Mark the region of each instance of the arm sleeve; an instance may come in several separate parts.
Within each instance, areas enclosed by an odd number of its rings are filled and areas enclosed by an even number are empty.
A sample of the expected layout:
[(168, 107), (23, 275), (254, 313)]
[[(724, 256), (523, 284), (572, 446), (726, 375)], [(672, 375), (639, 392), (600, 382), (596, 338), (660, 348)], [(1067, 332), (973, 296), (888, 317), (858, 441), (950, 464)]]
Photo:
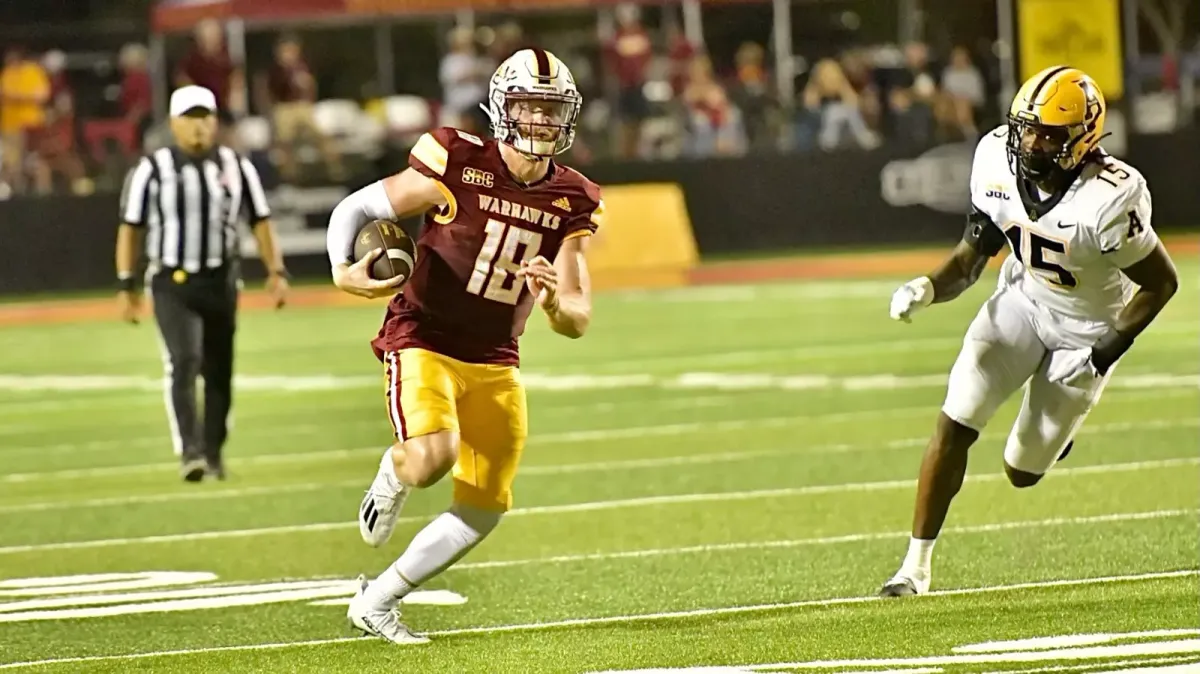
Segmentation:
[(397, 216), (390, 202), (382, 181), (377, 181), (344, 198), (331, 214), (327, 231), (327, 252), (331, 266), (352, 262), (354, 255), (354, 242), (359, 230), (368, 223), (376, 219), (395, 220)]

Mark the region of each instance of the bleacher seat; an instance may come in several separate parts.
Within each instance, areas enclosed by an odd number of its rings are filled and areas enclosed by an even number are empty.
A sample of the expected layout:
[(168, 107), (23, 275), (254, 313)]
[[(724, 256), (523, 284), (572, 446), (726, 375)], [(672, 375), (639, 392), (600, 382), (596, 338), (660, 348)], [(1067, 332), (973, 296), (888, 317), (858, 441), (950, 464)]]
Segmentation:
[(412, 95), (395, 95), (384, 98), (384, 107), (389, 133), (405, 135), (424, 132), (433, 126), (434, 119), (430, 105), (423, 97)]
[(270, 149), (272, 138), (272, 127), (266, 118), (259, 116), (250, 116), (242, 119), (237, 123), (236, 132), (239, 141), (244, 151), (249, 152), (264, 151)]
[(323, 133), (336, 137), (342, 137), (353, 134), (366, 116), (356, 101), (345, 99), (329, 99), (318, 101), (314, 106), (314, 115), (317, 126)]
[(356, 154), (374, 158), (382, 152), (382, 143), (386, 135), (386, 130), (381, 123), (363, 110), (356, 101), (345, 99), (330, 99), (317, 102), (314, 107), (314, 115), (318, 129), (333, 138), (344, 153)]

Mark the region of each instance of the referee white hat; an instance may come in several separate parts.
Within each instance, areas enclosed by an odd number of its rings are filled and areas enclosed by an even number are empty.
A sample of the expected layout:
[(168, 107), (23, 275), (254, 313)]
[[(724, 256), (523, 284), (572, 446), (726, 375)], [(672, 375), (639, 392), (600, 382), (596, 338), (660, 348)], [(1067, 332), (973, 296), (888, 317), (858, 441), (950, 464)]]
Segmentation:
[(178, 117), (198, 108), (204, 109), (214, 113), (218, 110), (214, 93), (210, 90), (200, 86), (190, 85), (179, 88), (172, 93), (169, 103), (169, 113), (171, 117)]

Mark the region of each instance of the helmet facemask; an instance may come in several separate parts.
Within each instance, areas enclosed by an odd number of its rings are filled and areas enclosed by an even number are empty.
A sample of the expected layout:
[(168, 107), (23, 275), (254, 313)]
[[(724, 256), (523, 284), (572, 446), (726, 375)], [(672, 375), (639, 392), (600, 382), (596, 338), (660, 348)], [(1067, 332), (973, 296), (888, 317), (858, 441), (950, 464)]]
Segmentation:
[(1084, 125), (1064, 126), (1052, 126), (1025, 119), (1010, 116), (1008, 122), (1007, 152), (1011, 169), (1020, 177), (1039, 183), (1058, 184), (1075, 170), (1080, 163), (1076, 145), (1085, 137)]
[(511, 146), (523, 154), (538, 158), (548, 158), (563, 153), (572, 146), (582, 98), (577, 92), (532, 92), (510, 88), (510, 91), (493, 90), (491, 104), (487, 110), (492, 121), (492, 132), (498, 140)]

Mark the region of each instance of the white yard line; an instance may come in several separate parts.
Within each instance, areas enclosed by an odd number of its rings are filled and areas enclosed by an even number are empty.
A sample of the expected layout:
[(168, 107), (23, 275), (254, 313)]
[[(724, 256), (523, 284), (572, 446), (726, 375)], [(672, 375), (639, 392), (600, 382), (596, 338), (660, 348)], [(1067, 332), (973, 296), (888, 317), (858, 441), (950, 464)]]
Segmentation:
[[(945, 372), (911, 375), (872, 373), (843, 375), (819, 373), (784, 375), (765, 372), (707, 371), (669, 372), (657, 375), (644, 372), (636, 374), (610, 374), (523, 372), (522, 381), (527, 391), (534, 392), (627, 390), (633, 388), (722, 390), (729, 387), (766, 390), (806, 390), (883, 391), (943, 387), (946, 381)], [(234, 383), (238, 390), (246, 392), (290, 393), (309, 391), (336, 391), (378, 388), (379, 380), (373, 377), (320, 375), (303, 376), (246, 377)], [(161, 390), (161, 380), (152, 378), (109, 376), (78, 376), (28, 377), (13, 375), (0, 375), (0, 390), (14, 386), (26, 386), (49, 390), (73, 391), (74, 379), (103, 390), (120, 391), (130, 389), (150, 391)], [(1159, 387), (1198, 387), (1200, 378), (1193, 374), (1158, 372), (1139, 375), (1126, 374), (1114, 379), (1108, 386), (1113, 389), (1146, 386), (1145, 380)], [(874, 342), (860, 345), (864, 356), (908, 350), (903, 340), (885, 343)], [(708, 367), (735, 364), (738, 359), (736, 351), (698, 359), (699, 364)], [(811, 351), (812, 359), (827, 359), (836, 353)], [(831, 345), (830, 350), (843, 351), (856, 345)], [(38, 401), (37, 406), (54, 411), (47, 401)], [(619, 370), (638, 369), (623, 364)], [(5, 428), (5, 434), (17, 433)]]
[[(541, 419), (610, 413), (628, 407), (664, 410), (690, 410), (728, 405), (746, 393), (740, 392), (712, 395), (675, 392), (669, 398), (651, 399), (623, 397), (608, 401), (567, 405), (543, 404), (537, 405), (537, 418)], [(163, 436), (142, 436), (122, 440), (118, 439), (35, 445), (0, 447), (0, 457), (32, 454), (40, 457), (55, 454), (101, 453), (116, 450), (124, 451), (136, 447), (170, 446), (170, 438)], [(238, 436), (277, 437), (281, 435), (309, 435), (327, 430), (330, 425), (290, 423), (277, 412), (272, 414), (239, 414), (239, 423), (247, 428), (238, 431)], [(296, 403), (289, 408), (293, 414), (327, 414), (332, 411), (345, 410), (364, 410), (362, 398), (352, 397), (329, 400), (306, 399), (304, 404)], [(358, 428), (386, 428), (386, 423), (367, 421), (338, 422), (338, 431), (346, 431)], [(62, 408), (89, 406), (87, 400), (46, 401)], [(143, 394), (148, 402), (161, 407), (162, 401), (160, 392), (156, 394)], [(24, 429), (44, 431), (45, 425), (29, 424)], [(1180, 389), (1162, 391), (1163, 395), (1179, 395)], [(6, 413), (13, 410), (8, 404), (3, 404)]]
[[(622, 428), (598, 429), (536, 434), (529, 438), (528, 445), (594, 442), (655, 437), (665, 437), (698, 433), (730, 432), (749, 429), (780, 428), (824, 422), (837, 423), (860, 421), (866, 419), (882, 419), (921, 414), (932, 415), (930, 405), (909, 407), (873, 409), (845, 412), (837, 412), (754, 419), (740, 419), (712, 422), (686, 422)], [(163, 462), (159, 463), (35, 472), (0, 475), (0, 483), (14, 483), (40, 480), (85, 479), (107, 476), (178, 470), (178, 462)], [(378, 447), (257, 455), (237, 460), (239, 465), (266, 465), (300, 463), (352, 457), (381, 452), (387, 445), (381, 442)]]
[[(779, 280), (750, 283), (726, 283), (695, 285), (672, 288), (616, 290), (603, 295), (604, 299), (632, 303), (648, 302), (657, 305), (668, 303), (712, 303), (723, 304), (742, 301), (801, 299), (839, 301), (849, 299), (886, 300), (900, 283), (908, 277), (901, 275), (894, 275), (888, 278), (832, 280), (828, 279)], [(980, 279), (979, 287), (992, 287), (998, 275), (990, 271)], [(1168, 326), (1182, 321), (1162, 321)], [(1190, 290), (1191, 284), (1185, 281), (1183, 288)]]
[[(798, 539), (707, 544), (681, 547), (570, 555), (538, 558), (469, 562), (452, 566), (447, 572), (575, 563), (580, 562), (632, 559), (680, 555), (819, 546), (909, 538), (912, 532), (898, 530), (887, 532), (873, 532)], [(953, 535), (991, 533), (1011, 530), (1085, 525), (1163, 519), (1199, 515), (1200, 509), (1176, 509), (1144, 512), (1112, 514), (946, 527), (941, 533)]]
[[(886, 443), (835, 444), (819, 445), (799, 449), (754, 450), (739, 452), (690, 453), (685, 455), (628, 459), (612, 459), (608, 461), (528, 465), (520, 470), (522, 478), (593, 473), (614, 473), (618, 471), (682, 467), (686, 465), (707, 465), (719, 463), (734, 463), (772, 457), (820, 455), (839, 453), (897, 450), (924, 445), (930, 440), (924, 436), (891, 440)], [(91, 499), (46, 501), (0, 506), (0, 514), (19, 512), (37, 512), (161, 503), (173, 503), (177, 501), (231, 499), (266, 495), (321, 491), (365, 486), (364, 480), (335, 482), (305, 482), (283, 485), (238, 488), (199, 492), (194, 490)], [(1145, 420), (1138, 423), (1120, 422), (1081, 428), (1077, 435), (1118, 433), (1131, 431), (1150, 432), (1180, 427), (1200, 426), (1200, 420), (1169, 421)], [(361, 453), (378, 452), (378, 446), (359, 450), (341, 450), (357, 456)], [(1002, 433), (984, 433), (984, 439), (1001, 438)]]
[[(841, 357), (872, 356), (888, 353), (909, 353), (947, 351), (948, 357), (953, 358), (953, 352), (962, 342), (962, 336), (949, 336), (877, 341), (808, 345), (810, 346), (718, 351), (683, 355), (648, 355), (644, 357), (631, 357), (590, 364), (586, 372), (604, 373), (669, 369), (694, 365), (702, 367), (729, 366), (818, 360)], [(1189, 323), (1155, 326), (1147, 338), (1194, 334), (1200, 330), (1200, 325)], [(568, 367), (550, 367), (548, 371), (555, 374), (582, 373), (580, 369)]]
[[(525, 375), (527, 387), (536, 390), (622, 390), (634, 386), (651, 386), (676, 394), (682, 391), (709, 391), (710, 395), (673, 396), (664, 400), (638, 400), (635, 404), (662, 409), (691, 409), (722, 404), (731, 398), (711, 395), (712, 392), (735, 391), (739, 393), (774, 392), (802, 395), (807, 392), (836, 390), (843, 393), (938, 388), (944, 386), (945, 375), (869, 375), (842, 377), (822, 375), (775, 375), (767, 373), (693, 372), (655, 378), (650, 375), (619, 375), (611, 377), (586, 375)], [(1200, 376), (1164, 373), (1125, 373), (1109, 385), (1110, 394), (1137, 397), (1193, 395), (1200, 384)], [(170, 444), (168, 438), (156, 435), (133, 438), (5, 447), (0, 449), (0, 455), (92, 452)], [(255, 427), (242, 431), (238, 435), (308, 435), (328, 429), (328, 424), (276, 424), (261, 420)], [(547, 416), (603, 412), (615, 409), (629, 399), (623, 395), (618, 402), (606, 401), (576, 405), (544, 405), (538, 408)], [(0, 426), (0, 436), (44, 431), (44, 424)], [(361, 421), (338, 426), (344, 430), (351, 427), (379, 427), (376, 421)], [(846, 412), (850, 416), (871, 414), (877, 411), (866, 410), (861, 412)], [(627, 434), (637, 430), (621, 430)]]
[[(1194, 674), (1195, 670), (1176, 668), (1158, 668), (1158, 666), (1193, 662), (1196, 655), (1191, 655), (1157, 658), (1093, 662), (1080, 665), (1064, 665), (1016, 670), (1023, 674), (1048, 674), (1054, 672), (1092, 672), (1096, 674), (1115, 674), (1121, 672), (1147, 674)], [(1013, 670), (995, 670), (982, 674), (1012, 674)], [(907, 667), (897, 671), (910, 673), (916, 671)], [(859, 670), (858, 674), (868, 674)]]
[[(589, 512), (662, 505), (671, 505), (689, 503), (738, 501), (837, 493), (878, 491), (911, 488), (917, 485), (917, 479), (897, 480), (838, 484), (746, 491), (668, 495), (574, 504), (534, 507), (517, 510), (523, 514), (554, 514), (572, 512)], [(1052, 473), (1050, 477), (1135, 471), (1200, 465), (1200, 457), (1190, 458), (1077, 467), (1060, 469)], [(967, 475), (965, 480), (971, 482), (1005, 481), (1008, 477), (1003, 473)]]
[[(654, 506), (754, 500), (768, 498), (796, 497), (827, 494), (908, 489), (916, 486), (916, 479), (897, 480), (821, 485), (744, 491), (680, 494), (519, 508), (509, 511), (507, 518), (567, 513), (604, 511)], [(213, 531), (21, 545), (0, 547), (0, 555), (180, 542), (352, 529), (358, 527), (355, 521), (291, 525), (248, 529)], [(1053, 479), (1076, 475), (1087, 475), (1187, 467), (1200, 465), (1200, 457), (1063, 468), (1053, 472), (1048, 476)], [(968, 482), (990, 482), (1007, 480), (1005, 473), (986, 473), (966, 476)], [(431, 516), (401, 517), (401, 523), (426, 522)]]
[[(485, 634), (524, 631), (535, 631), (556, 628), (630, 622), (651, 621), (810, 607), (871, 603), (885, 600), (875, 596), (862, 596), (780, 603), (624, 616), (579, 619), (517, 625), (469, 628), (427, 632), (428, 636), (447, 636), (469, 634)], [(1177, 571), (1077, 579), (1043, 581), (952, 590), (932, 591), (915, 599), (955, 596), (964, 596), (1020, 590), (1078, 586), (1197, 576), (1200, 570), (1190, 569)]]
[[(859, 422), (874, 419), (899, 418), (915, 415), (934, 415), (937, 405), (921, 405), (908, 407), (856, 410), (752, 419), (738, 419), (710, 422), (684, 422), (624, 428), (596, 429), (535, 434), (529, 438), (528, 445), (576, 443), (677, 436), (695, 433), (714, 433), (787, 428), (802, 424)], [(45, 480), (88, 479), (100, 477), (175, 471), (179, 464), (172, 462), (19, 473), (0, 475), (0, 484)], [(354, 457), (381, 451), (384, 445), (377, 447), (257, 455), (239, 459), (239, 465), (265, 465), (316, 462)], [(1175, 375), (1145, 375), (1143, 379), (1128, 378), (1128, 388), (1113, 390), (1124, 398), (1159, 398), (1179, 391), (1163, 391), (1161, 377)], [(313, 433), (328, 427), (301, 424), (290, 428), (292, 432)], [(115, 447), (137, 444), (138, 439), (124, 442), (100, 441)], [(46, 446), (45, 450), (55, 450), (72, 445)], [(167, 439), (155, 439), (157, 443), (167, 444)], [(33, 450), (37, 447), (28, 447), (16, 451)], [(1191, 395), (1191, 388), (1184, 388), (1187, 394)], [(877, 383), (882, 380), (878, 377), (872, 377)], [(1183, 420), (1182, 425), (1195, 420)]]
[[(730, 615), (807, 608), (874, 603), (885, 600), (872, 596), (858, 596), (682, 611), (583, 618), (555, 621), (435, 631), (427, 633), (430, 637), (451, 637), (461, 635), (524, 632), (612, 624), (665, 621), (717, 615)], [(0, 669), (15, 669), (44, 666), (104, 662), (115, 662), (166, 657), (235, 652), (248, 652), (351, 643), (376, 643), (370, 639), (350, 637), (340, 638), (147, 652), (131, 654), (50, 659), (0, 664)], [(935, 591), (914, 600), (921, 601), (942, 597), (967, 596), (1060, 587), (1072, 587), (1200, 576), (1200, 571), (1190, 570), (1062, 580), (1039, 581), (1006, 585)]]
[[(922, 446), (928, 442), (927, 436), (916, 436), (879, 443), (834, 443), (809, 447), (704, 453), (645, 458), (554, 464), (529, 465), (520, 469), (521, 478), (650, 469), (730, 463), (776, 457), (896, 450)], [(109, 507), (149, 503), (240, 498), (296, 492), (306, 492), (363, 487), (365, 481), (351, 481), (308, 483), (201, 491), (191, 490), (118, 497), (34, 502), (0, 506), (0, 514)], [(1135, 431), (1140, 433), (1200, 426), (1200, 420), (1143, 420), (1139, 422), (1118, 422), (1084, 427), (1076, 433), (1080, 436)], [(378, 447), (336, 451), (335, 457), (357, 456), (380, 451)], [(982, 436), (986, 440), (1004, 437), (1003, 432), (989, 432)], [(322, 457), (329, 456), (331, 452), (321, 452)]]
[(294, 493), (301, 493), (364, 486), (364, 480), (355, 481), (307, 483), (199, 491), (195, 490), (73, 500), (46, 501), (0, 506), (0, 514), (40, 512), (63, 510), (83, 510), (104, 507), (118, 507), (132, 505), (153, 503), (221, 500), (248, 497)]

